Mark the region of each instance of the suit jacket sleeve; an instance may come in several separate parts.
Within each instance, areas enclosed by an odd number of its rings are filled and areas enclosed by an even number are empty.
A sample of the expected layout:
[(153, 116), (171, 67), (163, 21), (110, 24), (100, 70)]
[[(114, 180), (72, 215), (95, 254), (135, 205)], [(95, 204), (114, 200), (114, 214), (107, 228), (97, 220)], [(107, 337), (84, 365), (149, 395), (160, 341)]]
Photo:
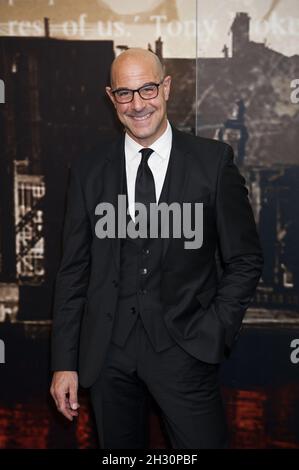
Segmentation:
[(226, 144), (223, 157), (221, 161), (218, 175), (216, 197), (216, 220), (218, 235), (220, 256), (222, 263), (223, 271), (212, 307), (216, 309), (219, 320), (223, 322), (226, 332), (225, 342), (228, 354), (240, 330), (243, 317), (255, 291), (262, 271), (263, 258), (252, 210), (248, 198), (248, 192), (243, 178), (233, 161), (233, 149)]
[(84, 309), (89, 278), (90, 260), (91, 228), (87, 213), (77, 165), (73, 164), (70, 173), (65, 218), (63, 232), (63, 246), (61, 263), (56, 277), (54, 297), (53, 318), (51, 344), (51, 370), (77, 370), (78, 349), (81, 317)]

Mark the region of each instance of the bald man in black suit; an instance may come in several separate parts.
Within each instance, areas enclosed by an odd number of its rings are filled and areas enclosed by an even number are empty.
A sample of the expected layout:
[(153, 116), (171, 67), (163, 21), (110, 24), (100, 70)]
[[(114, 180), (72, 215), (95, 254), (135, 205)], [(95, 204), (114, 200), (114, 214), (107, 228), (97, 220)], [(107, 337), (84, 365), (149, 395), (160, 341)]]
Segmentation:
[[(103, 138), (94, 152), (77, 160), (72, 166), (64, 231), (64, 251), (56, 282), (52, 342), (52, 378), (51, 393), (59, 409), (69, 420), (78, 415), (77, 383), (89, 388), (96, 419), (101, 448), (148, 448), (148, 396), (152, 396), (159, 406), (173, 448), (222, 448), (227, 446), (227, 428), (218, 379), (219, 365), (229, 354), (239, 334), (243, 318), (260, 278), (263, 261), (260, 245), (244, 179), (233, 162), (233, 150), (228, 144), (182, 133), (168, 122), (166, 105), (170, 94), (171, 77), (163, 74), (163, 67), (154, 53), (140, 49), (128, 49), (114, 60), (111, 71), (111, 86), (106, 89), (125, 131), (119, 139), (111, 140)], [(197, 247), (187, 248), (185, 232), (178, 238), (173, 236), (173, 226), (168, 238), (161, 236), (161, 224), (158, 237), (135, 238), (127, 232), (124, 237), (100, 237), (97, 231), (101, 202), (117, 207), (119, 195), (126, 196), (126, 227), (134, 227), (137, 203), (145, 206), (176, 203), (181, 208), (188, 203), (191, 208), (191, 220), (196, 221), (196, 209), (202, 204), (202, 240)]]

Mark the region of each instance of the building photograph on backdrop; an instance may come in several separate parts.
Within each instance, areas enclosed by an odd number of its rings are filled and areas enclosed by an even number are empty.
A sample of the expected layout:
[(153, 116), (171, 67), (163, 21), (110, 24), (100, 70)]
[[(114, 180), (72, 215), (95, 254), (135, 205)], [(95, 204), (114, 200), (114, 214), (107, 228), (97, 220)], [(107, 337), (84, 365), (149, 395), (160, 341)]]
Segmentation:
[[(107, 423), (96, 396), (94, 383), (101, 387), (100, 361), (120, 360), (127, 357), (108, 337), (114, 316), (115, 339), (129, 332), (125, 348), (141, 347), (137, 356), (146, 402), (147, 445), (124, 443), (123, 447), (156, 449), (222, 447), (234, 449), (258, 449), (299, 448), (299, 258), (297, 243), (299, 236), (299, 2), (295, 0), (155, 0), (123, 2), (119, 0), (0, 0), (0, 449), (89, 449), (113, 447), (123, 424), (118, 406), (107, 400)], [(94, 234), (101, 201), (113, 201), (116, 194), (128, 194), (126, 221), (133, 224), (129, 211), (138, 200), (149, 203), (152, 192), (162, 202), (203, 202), (203, 240), (199, 249), (185, 250), (180, 238), (161, 243), (159, 238), (146, 248), (125, 237), (118, 250)], [(203, 417), (197, 430), (194, 387), (201, 373), (210, 378), (217, 371), (227, 437), (209, 441), (209, 428), (215, 437), (223, 424), (205, 425)], [(79, 368), (78, 410), (57, 410), (59, 383), (53, 379), (56, 372), (72, 371), (76, 376)], [(171, 393), (162, 386), (176, 376), (178, 389), (185, 395), (171, 408)], [(154, 80), (135, 80), (137, 63), (154, 72)], [(142, 170), (135, 154), (153, 145)], [(136, 138), (134, 129), (144, 133), (151, 125), (158, 144), (144, 136)], [(88, 246), (87, 215), (93, 224), (93, 240)], [(114, 396), (108, 380), (100, 393)], [(192, 420), (182, 408), (192, 400)], [(122, 176), (122, 187), (115, 184), (118, 171)], [(120, 263), (119, 276), (113, 272), (115, 261)], [(128, 414), (133, 424), (137, 407)], [(151, 340), (159, 350), (152, 353)], [(113, 150), (123, 138), (122, 148)], [(104, 346), (112, 348), (104, 357)], [(192, 221), (198, 218), (191, 207)], [(87, 283), (87, 263), (91, 273)], [(196, 370), (199, 376), (187, 376)]]

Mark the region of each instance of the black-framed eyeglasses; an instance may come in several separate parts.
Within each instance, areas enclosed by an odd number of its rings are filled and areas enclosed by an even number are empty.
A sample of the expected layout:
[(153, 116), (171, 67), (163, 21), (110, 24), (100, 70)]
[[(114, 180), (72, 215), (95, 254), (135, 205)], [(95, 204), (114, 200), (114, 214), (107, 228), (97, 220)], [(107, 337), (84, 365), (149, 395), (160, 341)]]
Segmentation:
[(142, 99), (147, 100), (153, 99), (157, 97), (159, 92), (159, 86), (163, 83), (164, 79), (158, 83), (152, 83), (152, 82), (145, 84), (141, 87), (137, 89), (133, 90), (125, 88), (119, 88), (111, 91), (116, 101), (121, 104), (125, 104), (133, 101), (134, 97), (134, 93), (137, 92)]

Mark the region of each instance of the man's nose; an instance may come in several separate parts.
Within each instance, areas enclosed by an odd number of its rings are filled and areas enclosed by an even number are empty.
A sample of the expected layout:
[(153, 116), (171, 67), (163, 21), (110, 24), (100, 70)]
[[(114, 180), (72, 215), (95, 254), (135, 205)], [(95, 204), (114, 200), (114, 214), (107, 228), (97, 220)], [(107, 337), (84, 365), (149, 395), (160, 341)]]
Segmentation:
[(137, 91), (135, 91), (134, 94), (133, 99), (131, 103), (132, 106), (134, 110), (140, 111), (141, 110), (145, 107), (145, 103), (143, 99), (142, 99)]

